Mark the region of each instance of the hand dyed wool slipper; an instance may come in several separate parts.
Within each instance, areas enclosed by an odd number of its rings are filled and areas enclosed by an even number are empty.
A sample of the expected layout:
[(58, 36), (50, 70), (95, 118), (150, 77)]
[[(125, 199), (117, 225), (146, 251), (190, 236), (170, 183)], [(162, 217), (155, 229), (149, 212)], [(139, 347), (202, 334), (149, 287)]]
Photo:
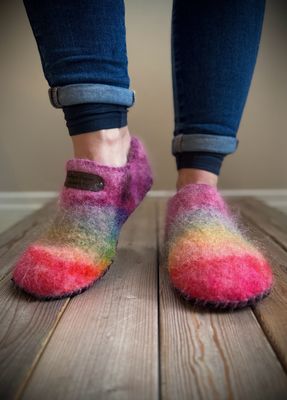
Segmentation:
[(141, 141), (136, 136), (132, 136), (126, 165), (119, 167), (115, 167), (103, 165), (91, 160), (74, 158), (66, 161), (66, 180), (59, 194), (56, 214), (51, 220), (46, 231), (33, 243), (28, 246), (16, 263), (13, 269), (12, 280), (16, 286), (28, 293), (40, 299), (52, 299), (73, 296), (82, 292), (94, 284), (98, 279), (102, 277), (115, 258), (119, 234), (122, 225), (139, 204), (151, 187), (153, 182), (151, 169), (145, 149)]
[(259, 244), (248, 238), (244, 229), (238, 224), (236, 215), (231, 211), (217, 189), (207, 184), (192, 184), (183, 187), (172, 197), (168, 200), (166, 213), (164, 254), (171, 284), (183, 297), (196, 304), (213, 308), (241, 308), (255, 303), (269, 294), (273, 281), (271, 267), (260, 248)]

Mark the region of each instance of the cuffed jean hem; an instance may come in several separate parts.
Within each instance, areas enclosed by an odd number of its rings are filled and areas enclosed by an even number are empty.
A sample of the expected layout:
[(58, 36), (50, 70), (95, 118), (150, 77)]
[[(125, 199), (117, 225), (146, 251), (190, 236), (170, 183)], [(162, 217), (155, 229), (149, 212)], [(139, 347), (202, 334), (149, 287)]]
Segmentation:
[(57, 108), (61, 108), (64, 106), (87, 103), (105, 103), (121, 105), (131, 107), (135, 101), (135, 91), (131, 89), (102, 84), (84, 83), (80, 84), (73, 84), (57, 87), (49, 87), (48, 92), (50, 101), (53, 107)]
[(236, 137), (223, 136), (207, 134), (179, 134), (173, 137), (172, 142), (171, 151), (173, 155), (183, 152), (199, 151), (208, 152), (220, 153), (226, 155), (235, 152), (238, 146), (239, 141)]

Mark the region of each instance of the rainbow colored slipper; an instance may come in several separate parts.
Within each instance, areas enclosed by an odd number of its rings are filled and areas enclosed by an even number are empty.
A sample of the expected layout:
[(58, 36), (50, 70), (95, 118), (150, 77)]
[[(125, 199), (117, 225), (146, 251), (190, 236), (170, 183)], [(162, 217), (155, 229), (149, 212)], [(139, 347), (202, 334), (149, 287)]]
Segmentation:
[(255, 241), (248, 238), (245, 231), (239, 227), (236, 218), (233, 214), (217, 189), (207, 184), (192, 184), (183, 187), (172, 197), (168, 200), (166, 213), (164, 254), (171, 284), (184, 298), (196, 304), (213, 308), (229, 308), (234, 309), (252, 305), (266, 296), (270, 293), (273, 282), (271, 266)]
[(123, 167), (114, 167), (102, 165), (87, 159), (71, 159), (66, 162), (66, 179), (59, 195), (56, 214), (50, 222), (47, 229), (34, 243), (30, 244), (17, 261), (12, 273), (12, 280), (16, 286), (35, 297), (46, 300), (73, 296), (82, 292), (94, 284), (98, 279), (102, 277), (114, 260), (120, 231), (123, 224), (139, 204), (151, 187), (153, 182), (151, 169), (145, 149), (141, 141), (136, 136), (132, 136), (127, 162)]

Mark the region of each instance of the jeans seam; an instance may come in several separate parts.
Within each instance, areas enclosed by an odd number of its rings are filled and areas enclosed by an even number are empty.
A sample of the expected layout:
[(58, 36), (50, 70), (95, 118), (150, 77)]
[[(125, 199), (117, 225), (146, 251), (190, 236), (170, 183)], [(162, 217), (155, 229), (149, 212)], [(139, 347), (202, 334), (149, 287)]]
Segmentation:
[(178, 58), (179, 52), (179, 46), (176, 46), (177, 38), (177, 34), (175, 29), (177, 17), (175, 2), (174, 1), (172, 12), (172, 47), (173, 69), (173, 76), (175, 107), (174, 106), (175, 115), (174, 117), (175, 121), (175, 125), (177, 125), (177, 121), (183, 113), (183, 102), (180, 100), (184, 98), (184, 83), (182, 80), (182, 74), (180, 74), (180, 62)]

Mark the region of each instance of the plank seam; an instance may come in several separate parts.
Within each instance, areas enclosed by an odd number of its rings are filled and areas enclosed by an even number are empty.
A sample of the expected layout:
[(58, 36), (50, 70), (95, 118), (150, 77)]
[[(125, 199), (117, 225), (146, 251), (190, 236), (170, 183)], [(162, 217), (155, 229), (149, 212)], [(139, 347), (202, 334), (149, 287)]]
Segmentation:
[(161, 317), (160, 310), (160, 250), (159, 229), (160, 225), (159, 216), (159, 203), (155, 201), (156, 223), (156, 233), (157, 265), (157, 294), (158, 316), (158, 321), (157, 319), (158, 327), (157, 331), (158, 333), (158, 398), (161, 399), (162, 397), (162, 386), (161, 363), (161, 326), (160, 321)]
[(5, 273), (3, 274), (5, 275), (0, 276), (0, 285), (6, 278), (7, 280), (10, 273), (11, 275), (11, 270), (10, 270)]
[[(287, 367), (284, 362), (284, 361), (276, 347), (273, 343), (272, 339), (265, 325), (256, 310), (256, 305), (251, 307), (254, 316), (258, 322), (259, 325), (267, 340), (276, 356), (277, 359), (285, 372), (287, 373)], [(261, 232), (267, 236), (274, 244), (278, 246), (286, 252), (286, 251), (285, 247), (281, 246), (280, 243), (271, 236), (267, 231), (259, 225), (250, 217), (245, 214), (244, 210), (239, 209), (241, 213), (247, 221), (252, 224)]]
[(283, 370), (287, 373), (287, 367), (285, 364), (283, 357), (281, 357), (280, 353), (277, 349), (275, 344), (274, 346), (273, 343), (271, 339), (271, 336), (269, 336), (268, 331), (259, 315), (256, 310), (256, 306), (252, 306), (251, 308), (254, 315), (259, 325), (274, 353)]
[(71, 300), (69, 297), (65, 302), (62, 308), (58, 314), (53, 326), (52, 327), (44, 340), (43, 339), (42, 345), (40, 349), (36, 355), (31, 365), (31, 366), (19, 387), (15, 395), (15, 400), (18, 400), (23, 394), (36, 368), (40, 361), (41, 357), (42, 356), (50, 341), (58, 325)]

